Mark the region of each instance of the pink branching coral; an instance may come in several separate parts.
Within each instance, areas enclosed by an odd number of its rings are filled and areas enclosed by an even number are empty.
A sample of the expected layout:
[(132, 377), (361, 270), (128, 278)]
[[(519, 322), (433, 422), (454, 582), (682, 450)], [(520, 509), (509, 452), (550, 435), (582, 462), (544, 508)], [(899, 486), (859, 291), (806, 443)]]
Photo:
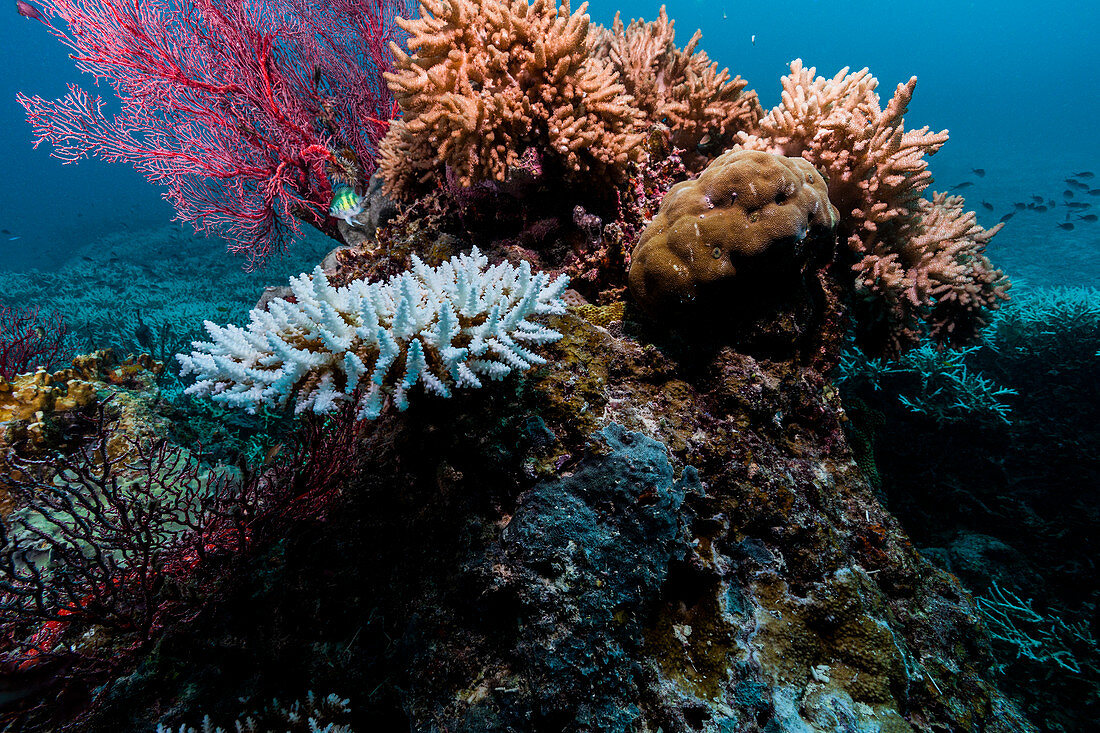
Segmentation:
[(606, 57), (618, 72), (627, 91), (648, 119), (665, 125), (671, 130), (671, 144), (685, 151), (684, 158), (695, 171), (704, 168), (708, 158), (697, 149), (702, 146), (716, 155), (733, 144), (737, 132), (750, 130), (757, 124), (762, 112), (755, 91), (744, 92), (747, 83), (739, 76), (731, 78), (728, 69), (718, 70), (718, 64), (711, 61), (705, 52), (697, 49), (703, 32), (697, 30), (682, 50), (675, 45), (674, 23), (662, 5), (657, 20), (648, 22), (638, 18), (625, 27), (617, 12), (612, 27), (593, 34), (593, 53), (599, 57)]
[(917, 81), (915, 77), (900, 85), (884, 109), (876, 92), (878, 81), (865, 69), (850, 74), (847, 67), (831, 78), (815, 77), (815, 68), (807, 68), (797, 59), (783, 80), (782, 102), (763, 116), (755, 133), (739, 133), (741, 147), (806, 158), (820, 170), (828, 180), (830, 201), (841, 211), (840, 236), (847, 244), (855, 277), (856, 313), (861, 343), (873, 352), (897, 353), (915, 344), (924, 330), (940, 343), (964, 343), (985, 321), (985, 314), (1007, 296), (1008, 281), (984, 256), (984, 247), (1001, 226), (986, 230), (977, 224), (975, 213), (964, 211), (962, 198), (935, 194), (930, 201), (922, 196), (932, 182), (926, 156), (936, 153), (948, 139), (947, 131), (931, 132), (928, 127), (906, 131), (903, 118)]
[(390, 66), (386, 45), (395, 36), (394, 15), (404, 7), (403, 0), (330, 0), (319, 4), (303, 0), (42, 0), (23, 14), (41, 21), (69, 49), (80, 70), (110, 81), (123, 106), (118, 114), (108, 118), (101, 100), (72, 85), (64, 98), (52, 101), (20, 95), (38, 142), (49, 141), (58, 157), (68, 162), (93, 155), (108, 161), (133, 163), (150, 181), (167, 186), (166, 197), (175, 205), (179, 219), (225, 236), (231, 250), (245, 253), (253, 266), (280, 249), (290, 234), (299, 232), (299, 219), (321, 228), (332, 196), (328, 174), (365, 183), (373, 165), (375, 146), (386, 130), (395, 106), (380, 74)]
[(11, 380), (17, 375), (42, 367), (49, 371), (55, 369), (68, 356), (68, 329), (61, 315), (44, 316), (36, 309), (25, 309), (0, 305), (0, 379)]
[(639, 158), (643, 119), (609, 62), (589, 54), (589, 20), (585, 2), (573, 13), (567, 0), (560, 6), (553, 0), (423, 0), (420, 18), (397, 21), (409, 33), (408, 54), (393, 43), (396, 71), (385, 75), (404, 116), (394, 124), (382, 145), (380, 165), (388, 194), (401, 194), (417, 183), (444, 180), (446, 171), (462, 186), (489, 180), (503, 181), (531, 148), (541, 155), (540, 168), (560, 167), (565, 177), (601, 181), (622, 180), (628, 163)]

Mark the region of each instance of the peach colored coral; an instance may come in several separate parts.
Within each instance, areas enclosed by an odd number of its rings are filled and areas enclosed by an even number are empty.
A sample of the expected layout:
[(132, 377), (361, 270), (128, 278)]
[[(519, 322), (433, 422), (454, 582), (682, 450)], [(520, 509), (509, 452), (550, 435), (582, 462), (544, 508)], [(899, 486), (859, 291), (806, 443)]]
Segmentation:
[(403, 120), (394, 124), (382, 145), (380, 164), (388, 195), (401, 195), (411, 183), (452, 176), (461, 187), (485, 180), (505, 180), (510, 167), (518, 166), (526, 150), (533, 148), (542, 156), (541, 165), (559, 167), (567, 179), (621, 181), (629, 163), (642, 156), (643, 119), (608, 61), (589, 55), (587, 2), (571, 12), (568, 0), (560, 6), (550, 0), (422, 0), (420, 18), (397, 21), (408, 34), (408, 53), (392, 43), (396, 70), (385, 77), (402, 110)]
[(718, 70), (718, 64), (711, 61), (705, 52), (697, 49), (703, 32), (697, 30), (682, 50), (675, 45), (674, 21), (669, 19), (665, 6), (661, 6), (658, 18), (650, 23), (638, 18), (625, 27), (617, 12), (611, 28), (593, 34), (593, 54), (606, 58), (613, 64), (628, 92), (650, 120), (663, 123), (671, 128), (671, 143), (687, 152), (683, 159), (696, 171), (706, 165), (708, 151), (721, 152), (734, 142), (736, 133), (754, 128), (762, 113), (756, 93), (744, 91), (747, 83), (739, 76), (731, 78), (728, 69)]
[[(859, 322), (876, 325), (860, 334), (864, 346), (875, 352), (896, 353), (918, 342), (924, 327), (935, 340), (954, 344), (970, 338), (985, 320), (986, 312), (1006, 296), (1008, 282), (984, 257), (984, 247), (1001, 225), (986, 231), (977, 224), (975, 213), (964, 211), (962, 198), (934, 195), (931, 201), (923, 197), (932, 180), (926, 156), (936, 153), (948, 139), (947, 131), (933, 132), (927, 127), (905, 131), (904, 118), (917, 78), (899, 85), (884, 109), (877, 93), (878, 81), (865, 69), (850, 74), (847, 67), (831, 78), (817, 77), (815, 69), (796, 60), (782, 82), (782, 102), (763, 116), (755, 133), (739, 133), (740, 147), (803, 157), (823, 172), (829, 184), (829, 197), (841, 213), (840, 232), (850, 251), (856, 289), (866, 295), (856, 307)], [(878, 311), (870, 317), (859, 318), (861, 309)]]

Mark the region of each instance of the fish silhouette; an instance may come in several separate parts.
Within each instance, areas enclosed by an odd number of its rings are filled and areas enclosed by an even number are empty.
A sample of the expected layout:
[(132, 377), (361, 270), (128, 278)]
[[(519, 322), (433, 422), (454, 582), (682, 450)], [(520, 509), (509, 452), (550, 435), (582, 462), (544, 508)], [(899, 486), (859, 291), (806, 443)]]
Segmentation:
[(972, 169), (972, 172), (979, 177), (984, 177), (986, 173), (985, 169), (979, 168), (974, 168), (976, 169)]
[(1063, 223), (1056, 225), (1061, 229), (1069, 231), (1074, 229), (1074, 224), (1066, 222), (1068, 223)]
[(152, 330), (142, 319), (140, 311), (137, 312), (138, 324), (134, 331), (135, 338), (140, 345), (145, 348), (151, 348), (154, 342), (154, 335)]

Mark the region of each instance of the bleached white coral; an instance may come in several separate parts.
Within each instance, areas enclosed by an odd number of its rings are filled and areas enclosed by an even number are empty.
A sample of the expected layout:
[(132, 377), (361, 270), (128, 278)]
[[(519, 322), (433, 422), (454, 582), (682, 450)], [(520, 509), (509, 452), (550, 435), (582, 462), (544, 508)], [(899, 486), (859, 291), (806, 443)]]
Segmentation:
[(450, 397), (453, 388), (479, 388), (484, 377), (495, 380), (546, 362), (531, 348), (560, 339), (562, 334), (529, 319), (566, 312), (561, 296), (569, 279), (532, 273), (528, 264), (488, 266), (488, 260), (475, 247), (469, 255), (460, 255), (432, 269), (415, 257), (413, 269), (383, 282), (354, 281), (342, 288), (333, 288), (319, 266), (312, 274), (290, 278), (294, 301), (273, 299), (264, 310), (252, 309), (247, 329), (204, 322), (212, 341), (194, 343), (191, 355), (177, 354), (184, 375), (194, 373), (197, 381), (185, 391), (253, 412), (263, 404), (282, 405), (296, 395), (296, 412), (329, 413), (360, 389), (359, 418), (376, 419), (388, 394), (399, 411), (408, 407), (408, 391), (418, 384), (441, 397)]

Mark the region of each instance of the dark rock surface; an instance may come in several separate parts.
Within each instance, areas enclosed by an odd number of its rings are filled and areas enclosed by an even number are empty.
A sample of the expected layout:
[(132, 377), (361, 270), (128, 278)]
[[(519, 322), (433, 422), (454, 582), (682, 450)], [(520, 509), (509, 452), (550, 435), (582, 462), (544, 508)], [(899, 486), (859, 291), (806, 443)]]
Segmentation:
[(100, 729), (142, 729), (135, 721), (175, 723), (235, 709), (226, 700), (300, 697), (307, 688), (349, 697), (355, 730), (472, 731), (1033, 731), (995, 685), (989, 644), (970, 597), (957, 580), (922, 557), (880, 502), (855, 462), (841, 427), (846, 418), (829, 383), (809, 366), (754, 358), (727, 347), (686, 355), (651, 341), (621, 308), (586, 306), (558, 321), (565, 338), (547, 350), (548, 366), (523, 378), (448, 400), (422, 400), (406, 413), (384, 415), (361, 439), (359, 471), (328, 521), (301, 524), (239, 574), (219, 602), (190, 628), (170, 635), (102, 710)]

